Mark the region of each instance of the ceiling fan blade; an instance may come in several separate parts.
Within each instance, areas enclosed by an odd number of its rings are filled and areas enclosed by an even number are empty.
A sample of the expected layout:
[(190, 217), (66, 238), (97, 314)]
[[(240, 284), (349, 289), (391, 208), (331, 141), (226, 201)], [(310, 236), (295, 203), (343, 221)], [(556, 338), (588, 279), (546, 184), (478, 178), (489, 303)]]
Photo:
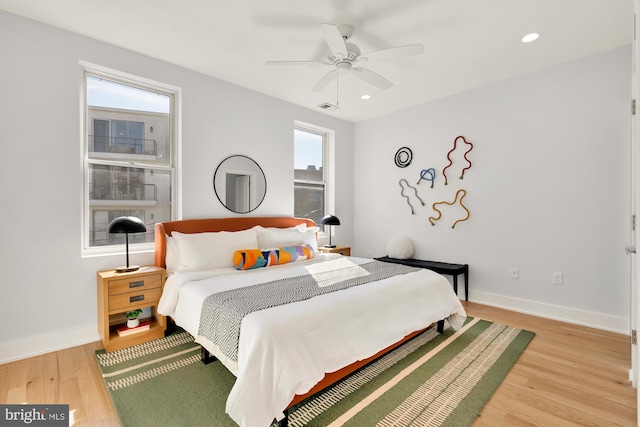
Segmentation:
[(325, 40), (330, 50), (334, 56), (338, 56), (342, 58), (347, 58), (347, 47), (344, 39), (337, 26), (336, 25), (323, 23), (321, 25)]
[(423, 54), (425, 50), (423, 44), (415, 44), (396, 47), (374, 51), (362, 55), (358, 58), (365, 58), (370, 61), (388, 61), (416, 55)]
[(311, 90), (313, 91), (311, 92), (316, 92), (321, 90), (329, 84), (332, 80), (336, 78), (337, 74), (337, 70), (332, 70), (323, 76), (314, 86)]
[(385, 90), (390, 88), (394, 85), (390, 81), (378, 74), (368, 69), (360, 67), (355, 67), (351, 69), (354, 71), (353, 75), (358, 78), (364, 81), (381, 89)]
[(266, 65), (309, 65), (313, 66), (322, 65), (331, 65), (330, 63), (323, 61), (306, 61), (303, 60), (299, 61), (266, 61)]

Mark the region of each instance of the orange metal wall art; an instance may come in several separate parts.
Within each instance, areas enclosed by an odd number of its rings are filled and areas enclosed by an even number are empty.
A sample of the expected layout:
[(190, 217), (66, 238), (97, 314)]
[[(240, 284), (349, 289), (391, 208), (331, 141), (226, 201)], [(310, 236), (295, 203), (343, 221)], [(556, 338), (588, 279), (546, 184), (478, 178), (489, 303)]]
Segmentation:
[[(462, 222), (468, 220), (470, 216), (470, 212), (467, 208), (463, 203), (463, 200), (466, 195), (466, 191), (463, 189), (461, 189), (456, 192), (455, 199), (451, 202), (444, 201), (433, 203), (432, 207), (437, 213), (437, 217), (429, 217), (429, 221), (432, 226), (435, 225), (435, 221), (437, 221), (441, 218), (442, 214), (440, 210), (435, 206), (440, 204), (453, 205), (458, 202), (462, 208), (467, 212), (466, 216), (455, 221), (451, 228), (454, 229), (458, 222)], [(458, 199), (460, 195), (460, 199)]]

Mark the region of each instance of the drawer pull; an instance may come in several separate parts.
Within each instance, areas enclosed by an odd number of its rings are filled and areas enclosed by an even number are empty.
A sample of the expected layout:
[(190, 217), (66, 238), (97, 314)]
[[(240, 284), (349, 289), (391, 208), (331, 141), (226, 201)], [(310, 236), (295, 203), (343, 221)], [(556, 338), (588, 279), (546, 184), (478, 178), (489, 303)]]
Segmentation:
[(144, 280), (139, 280), (141, 281), (129, 282), (129, 288), (135, 288), (144, 286)]
[(131, 296), (129, 299), (129, 301), (130, 303), (139, 301), (143, 301), (144, 299), (144, 295), (138, 295), (136, 296)]

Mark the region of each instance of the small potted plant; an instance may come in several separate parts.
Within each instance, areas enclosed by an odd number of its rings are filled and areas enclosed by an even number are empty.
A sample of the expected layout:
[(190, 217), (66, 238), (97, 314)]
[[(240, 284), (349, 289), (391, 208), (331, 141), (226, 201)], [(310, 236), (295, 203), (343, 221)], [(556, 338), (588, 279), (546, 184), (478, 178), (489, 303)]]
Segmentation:
[(138, 326), (139, 325), (139, 321), (138, 316), (142, 313), (142, 309), (137, 309), (129, 311), (128, 311), (124, 313), (124, 315), (127, 319), (127, 327), (130, 328), (134, 328)]

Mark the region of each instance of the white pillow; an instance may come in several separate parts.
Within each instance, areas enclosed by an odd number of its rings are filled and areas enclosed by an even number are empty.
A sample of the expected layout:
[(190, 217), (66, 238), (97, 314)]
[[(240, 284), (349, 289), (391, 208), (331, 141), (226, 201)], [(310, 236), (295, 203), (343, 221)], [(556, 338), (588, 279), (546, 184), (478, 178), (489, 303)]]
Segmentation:
[(387, 254), (390, 258), (403, 259), (408, 259), (412, 257), (414, 249), (411, 239), (405, 236), (398, 236), (391, 239), (390, 240), (387, 245)]
[(235, 251), (250, 248), (259, 248), (257, 237), (256, 228), (234, 232), (225, 231), (188, 234), (173, 232), (172, 234), (178, 242), (180, 264), (179, 271), (186, 271), (201, 270), (224, 267), (234, 267), (233, 256)]
[(177, 238), (166, 235), (166, 250), (165, 261), (166, 269), (168, 273), (175, 273), (180, 267), (180, 255)]
[(278, 248), (288, 246), (294, 246), (307, 244), (311, 245), (314, 253), (318, 253), (318, 248), (316, 234), (320, 227), (307, 227), (305, 223), (297, 226), (289, 228), (261, 227), (257, 227), (258, 248), (265, 249)]

